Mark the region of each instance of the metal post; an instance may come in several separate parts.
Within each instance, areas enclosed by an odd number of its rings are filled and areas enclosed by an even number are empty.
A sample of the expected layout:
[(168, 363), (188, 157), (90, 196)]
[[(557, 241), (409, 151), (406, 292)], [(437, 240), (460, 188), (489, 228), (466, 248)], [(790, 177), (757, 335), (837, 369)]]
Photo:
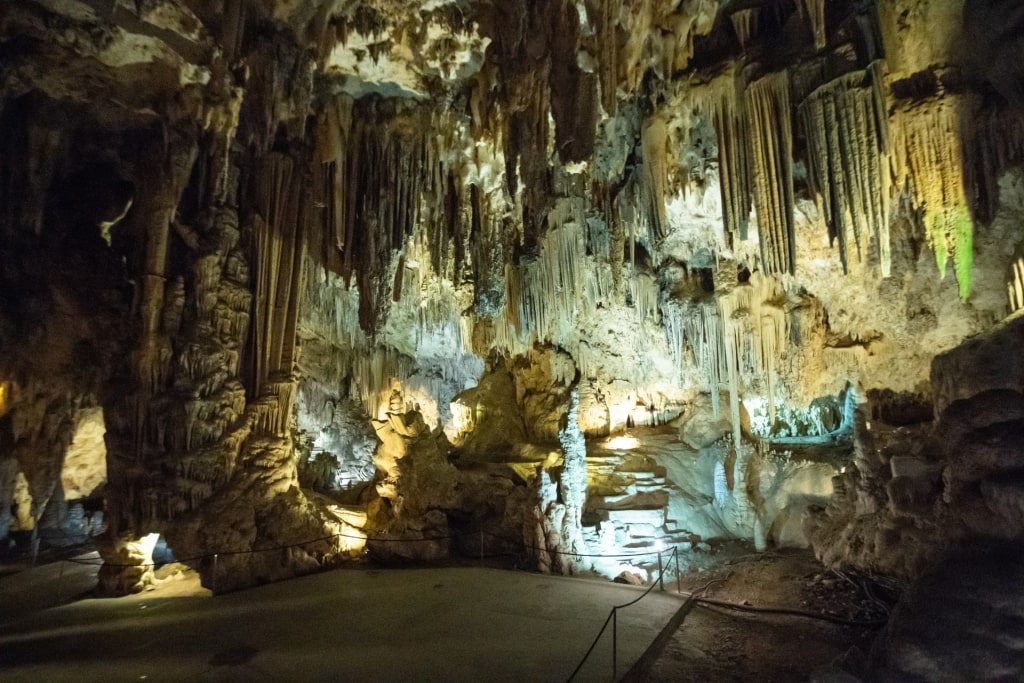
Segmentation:
[(681, 579), (679, 567), (679, 549), (677, 544), (674, 548), (675, 569), (677, 588), (677, 593), (681, 593)]
[(613, 639), (612, 648), (612, 681), (617, 681), (617, 607), (613, 607), (612, 612), (612, 641)]
[(663, 578), (663, 571), (662, 552), (660, 549), (658, 552), (658, 566), (659, 574), (658, 578), (659, 584), (659, 588), (662, 592), (664, 591)]
[(40, 540), (38, 532), (38, 520), (33, 527), (31, 539), (32, 557), (32, 569), (37, 566), (38, 557), (40, 546)]
[(60, 562), (60, 568), (58, 581), (57, 588), (57, 598), (58, 604), (62, 603), (62, 587), (65, 564), (63, 558)]
[(212, 583), (212, 591), (213, 595), (217, 595), (217, 586), (218, 564), (219, 555), (215, 553), (214, 557), (214, 561)]

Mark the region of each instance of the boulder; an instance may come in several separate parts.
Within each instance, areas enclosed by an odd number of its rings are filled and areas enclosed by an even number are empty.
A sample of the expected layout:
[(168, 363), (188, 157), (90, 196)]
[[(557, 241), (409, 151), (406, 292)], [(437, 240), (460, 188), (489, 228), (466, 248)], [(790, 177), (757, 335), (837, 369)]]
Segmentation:
[(1017, 544), (983, 541), (959, 549), (938, 562), (903, 593), (885, 630), (874, 645), (866, 681), (984, 681), (1024, 679), (1024, 640), (1021, 636), (1020, 620), (1024, 610), (1024, 550)]
[(992, 389), (1007, 389), (1019, 392), (1024, 391), (1024, 315), (1015, 315), (986, 333), (967, 340), (958, 346), (934, 357), (931, 368), (931, 385), (936, 413), (940, 414), (955, 401), (968, 398)]

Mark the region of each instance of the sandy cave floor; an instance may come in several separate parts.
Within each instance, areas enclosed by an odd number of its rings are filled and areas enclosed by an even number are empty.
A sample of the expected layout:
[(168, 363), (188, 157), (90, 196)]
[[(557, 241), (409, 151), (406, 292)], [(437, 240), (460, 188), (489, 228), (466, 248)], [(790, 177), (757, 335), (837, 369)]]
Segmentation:
[[(836, 660), (853, 669), (862, 662), (882, 624), (854, 626), (795, 616), (742, 612), (722, 608), (701, 606), (691, 610), (650, 669), (640, 680), (710, 682), (756, 681), (766, 683), (808, 680), (812, 674), (825, 672)], [(824, 569), (808, 550), (737, 554), (736, 548), (723, 552), (723, 561), (701, 572), (684, 575), (681, 583), (684, 591), (697, 591), (711, 583), (703, 595), (713, 599), (757, 607), (780, 608), (832, 615), (853, 621), (874, 622), (885, 620), (889, 603), (895, 596), (887, 589), (855, 578), (842, 576)]]
[[(644, 681), (805, 681), (851, 651), (866, 654), (880, 626), (848, 626), (793, 616), (744, 613), (719, 608), (697, 607), (689, 611), (649, 670), (633, 679)], [(714, 554), (705, 557), (703, 570), (685, 573), (678, 582), (685, 593), (706, 588), (705, 597), (757, 607), (783, 608), (830, 614), (855, 621), (870, 621), (885, 617), (884, 602), (894, 597), (878, 585), (870, 594), (856, 577), (847, 578), (823, 569), (808, 551), (783, 551), (755, 554), (746, 544), (732, 543), (719, 546)], [(55, 563), (30, 569), (0, 573), (0, 596), (17, 584), (27, 587), (18, 601), (9, 591), (4, 602), (11, 608), (21, 607), (21, 616), (4, 609), (9, 634), (19, 632), (18, 622), (58, 618), (63, 607), (56, 612), (40, 612), (53, 604), (55, 580), (61, 578), (65, 599), (87, 606), (87, 588), (95, 569), (80, 565), (59, 575)], [(201, 587), (195, 573), (178, 565), (166, 567), (157, 574), (166, 578), (150, 591), (119, 600), (127, 606), (165, 598), (209, 598), (209, 592)], [(664, 603), (648, 615), (647, 635), (650, 641), (667, 620)], [(586, 590), (609, 582), (584, 579), (555, 584)], [(259, 601), (264, 589), (239, 592), (232, 600)], [(674, 577), (665, 582), (666, 594), (675, 592), (676, 584)], [(280, 590), (290, 584), (319, 580), (314, 577), (278, 584)], [(459, 570), (460, 566), (430, 568), (440, 572)], [(505, 600), (517, 599), (511, 582)], [(339, 575), (343, 572), (329, 572), (321, 577)]]

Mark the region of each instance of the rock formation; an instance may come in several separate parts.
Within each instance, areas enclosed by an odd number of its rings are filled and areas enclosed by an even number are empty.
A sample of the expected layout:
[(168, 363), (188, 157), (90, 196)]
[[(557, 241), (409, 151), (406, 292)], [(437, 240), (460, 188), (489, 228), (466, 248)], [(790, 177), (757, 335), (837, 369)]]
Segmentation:
[(1024, 87), (1024, 19), (1011, 3), (837, 0), (626, 2), (619, 0), (362, 0), (295, 3), (248, 0), (32, 0), (0, 9), (0, 540), (3, 550), (94, 539), (105, 561), (100, 587), (114, 594), (142, 588), (159, 535), (218, 592), (372, 557), (383, 562), (509, 552), (530, 568), (564, 573), (632, 571), (662, 543), (701, 553), (713, 538), (746, 538), (758, 547), (812, 544), (822, 561), (913, 580), (953, 547), (992, 535), (1012, 544), (1024, 533), (1019, 456), (1024, 389), (1018, 351), (1024, 286)]

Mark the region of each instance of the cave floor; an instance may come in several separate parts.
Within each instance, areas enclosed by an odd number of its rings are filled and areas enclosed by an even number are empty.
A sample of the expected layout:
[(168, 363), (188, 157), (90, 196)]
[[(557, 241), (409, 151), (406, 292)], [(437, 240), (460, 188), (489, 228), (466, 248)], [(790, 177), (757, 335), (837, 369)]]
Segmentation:
[[(490, 568), (464, 567), (338, 570), (213, 598), (191, 571), (170, 574), (155, 590), (119, 599), (90, 599), (87, 592), (95, 580), (96, 567), (55, 562), (0, 578), (0, 681), (260, 681), (267, 680), (434, 681), (566, 681), (600, 629), (611, 606), (635, 599), (643, 589), (596, 580), (567, 578)], [(847, 652), (866, 653), (879, 627), (842, 625), (799, 617), (740, 612), (704, 606), (685, 609), (674, 579), (618, 615), (618, 674), (623, 676), (674, 615), (683, 620), (648, 668), (633, 681), (805, 681), (845, 655), (844, 666), (857, 668)], [(746, 545), (724, 546), (701, 570), (681, 576), (681, 590), (728, 602), (829, 614), (855, 621), (873, 621), (886, 614), (876, 595), (864, 592), (862, 582), (825, 571), (806, 550), (753, 554)], [(607, 632), (575, 680), (609, 681), (612, 661)]]
[[(23, 681), (319, 681), (566, 681), (607, 618), (610, 607), (638, 598), (643, 589), (610, 583), (486, 568), (450, 567), (423, 569), (333, 571), (215, 597), (199, 587), (194, 576), (168, 580), (156, 590), (118, 599), (78, 599), (62, 606), (31, 612), (0, 626), (0, 679), (8, 683)], [(620, 675), (637, 659), (684, 602), (676, 594), (653, 591), (639, 604), (618, 614), (618, 663)], [(610, 678), (611, 652), (606, 635), (575, 681), (606, 681)], [(47, 565), (14, 576), (37, 592), (47, 587), (53, 595), (56, 565)], [(89, 578), (81, 571), (64, 576), (64, 589)], [(32, 572), (41, 572), (48, 578), (29, 582)]]
[[(801, 681), (849, 681), (838, 674), (837, 663), (847, 672), (860, 670), (881, 625), (844, 625), (805, 617), (737, 611), (716, 607), (698, 606), (689, 611), (652, 666), (635, 681), (727, 683), (739, 682), (782, 683)], [(699, 591), (707, 585), (704, 597), (760, 608), (781, 608), (835, 616), (857, 622), (876, 622), (884, 619), (891, 596), (879, 587), (868, 593), (859, 577), (847, 578), (824, 569), (808, 551), (784, 551), (735, 555), (699, 573), (683, 576), (682, 591)]]

